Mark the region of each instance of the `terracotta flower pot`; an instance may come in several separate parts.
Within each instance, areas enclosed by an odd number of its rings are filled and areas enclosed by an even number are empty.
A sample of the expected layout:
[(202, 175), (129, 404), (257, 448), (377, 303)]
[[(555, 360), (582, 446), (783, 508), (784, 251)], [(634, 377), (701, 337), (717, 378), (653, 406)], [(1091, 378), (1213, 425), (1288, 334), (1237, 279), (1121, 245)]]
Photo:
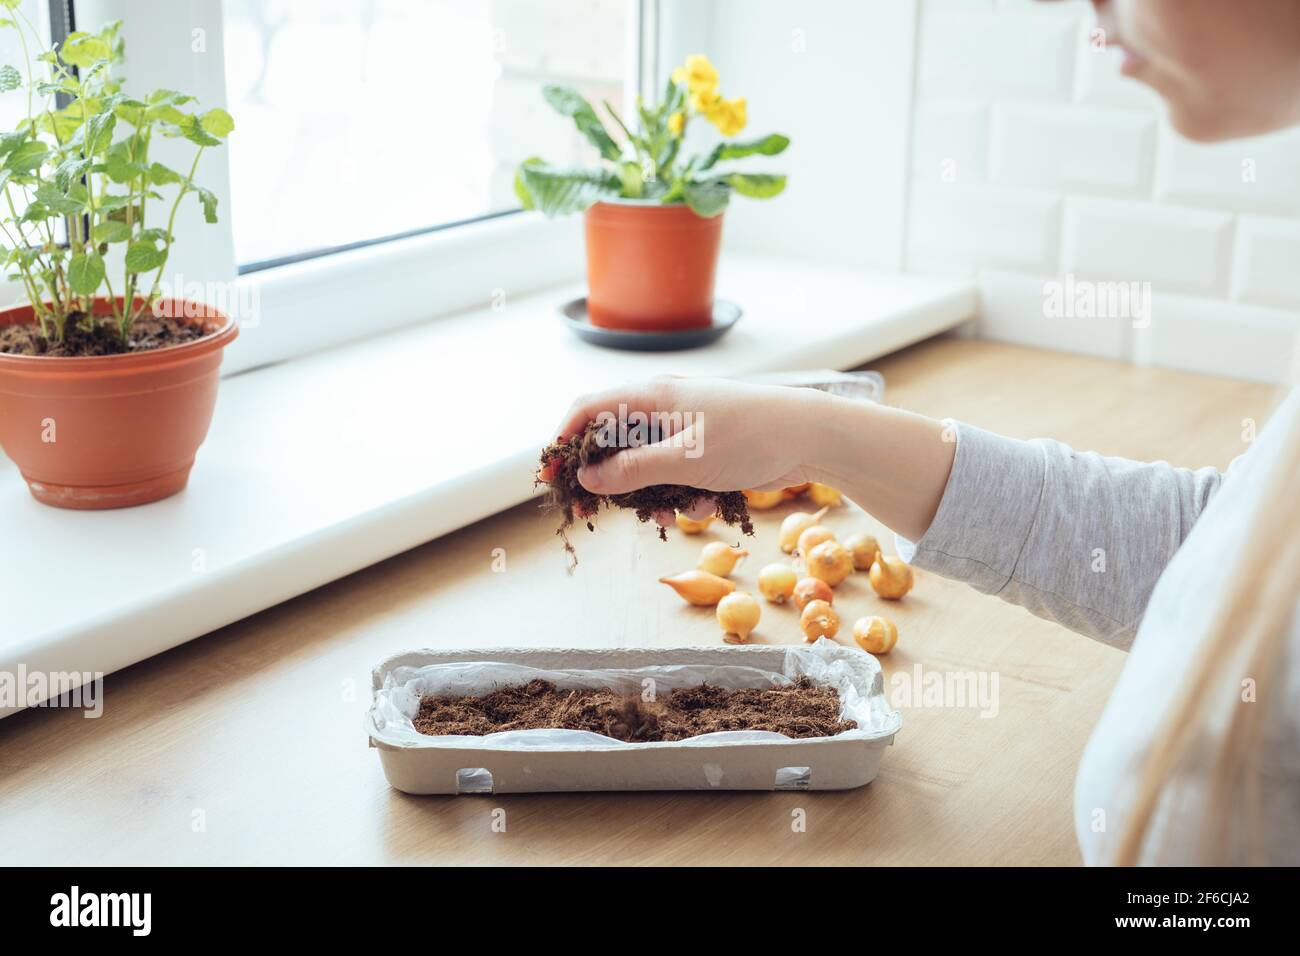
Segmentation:
[[(200, 340), (150, 351), (93, 357), (26, 356), (0, 353), (0, 446), (14, 460), (37, 501), (58, 507), (91, 510), (135, 506), (167, 497), (185, 488), (196, 452), (206, 435), (214, 409), (222, 351), (238, 334), (234, 321), (205, 305), (170, 299), (171, 316), (201, 325), (211, 334)], [(30, 305), (0, 311), (0, 326), (35, 321)], [(109, 300), (96, 300), (95, 314), (111, 314)]]
[(588, 270), (588, 315), (592, 324), (604, 328), (666, 331), (706, 326), (711, 324), (717, 261), (720, 248), (723, 214), (708, 219), (697, 215), (684, 205), (598, 202), (584, 213)]

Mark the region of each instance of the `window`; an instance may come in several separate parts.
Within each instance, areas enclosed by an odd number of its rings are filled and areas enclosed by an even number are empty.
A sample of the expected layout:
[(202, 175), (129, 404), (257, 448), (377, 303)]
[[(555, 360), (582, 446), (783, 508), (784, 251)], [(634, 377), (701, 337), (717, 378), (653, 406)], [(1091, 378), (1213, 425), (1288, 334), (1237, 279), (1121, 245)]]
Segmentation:
[[(47, 0), (23, 0), (13, 9), (0, 11), (3, 18), (20, 24), (28, 46), (25, 52), (18, 30), (10, 27), (0, 28), (0, 65), (13, 66), (22, 77), (22, 86), (0, 94), (0, 131), (14, 131), (27, 116), (27, 106), (25, 93), (28, 71), (28, 58), (31, 70), (38, 71), (44, 67), (34, 59), (45, 47), (33, 49), (32, 30), (43, 44), (48, 44), (51, 35), (50, 22), (50, 6)], [(25, 291), (21, 282), (15, 281), (0, 281), (0, 308), (25, 300)], [(7, 201), (14, 203), (16, 209), (22, 210), (27, 204), (26, 191), (20, 188), (12, 187), (7, 190)], [(6, 251), (16, 239), (12, 236), (0, 234), (0, 243)], [(55, 234), (61, 239), (64, 233), (60, 228)], [(14, 270), (4, 269), (0, 275)]]
[(503, 213), (519, 206), (513, 191), (514, 166), (532, 154), (562, 163), (587, 161), (589, 147), (541, 100), (540, 87), (548, 82), (574, 85), (596, 103), (606, 99), (621, 111), (629, 68), (628, 23), (637, 15), (630, 0), (273, 0), (225, 0), (223, 20), (227, 95), (238, 128), (230, 143), (232, 214), (236, 260), (242, 272)]

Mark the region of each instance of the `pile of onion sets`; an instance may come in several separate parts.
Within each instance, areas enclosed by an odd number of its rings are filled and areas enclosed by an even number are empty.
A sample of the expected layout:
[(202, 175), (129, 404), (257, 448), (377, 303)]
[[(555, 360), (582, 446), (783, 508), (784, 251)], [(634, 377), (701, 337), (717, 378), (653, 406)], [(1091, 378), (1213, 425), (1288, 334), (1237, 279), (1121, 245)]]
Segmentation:
[[(864, 571), (877, 598), (898, 602), (911, 590), (914, 580), (912, 568), (899, 557), (884, 554), (875, 536), (859, 531), (843, 539), (824, 522), (830, 513), (845, 503), (840, 491), (829, 486), (813, 483), (771, 492), (743, 491), (751, 511), (763, 511), (806, 495), (818, 510), (790, 512), (781, 522), (776, 542), (789, 559), (766, 564), (758, 571), (754, 583), (762, 601), (772, 605), (792, 604), (799, 613), (798, 624), (804, 640), (835, 639), (840, 630), (840, 616), (834, 605), (835, 589), (856, 573)], [(747, 643), (762, 619), (762, 602), (748, 591), (738, 590), (734, 576), (751, 554), (747, 549), (716, 539), (703, 545), (695, 568), (659, 579), (690, 605), (713, 608), (726, 643)], [(871, 615), (856, 619), (849, 633), (860, 648), (874, 654), (886, 654), (898, 643), (897, 626), (885, 616)], [(675, 518), (678, 529), (689, 536), (708, 532), (714, 518), (694, 519), (679, 513)]]

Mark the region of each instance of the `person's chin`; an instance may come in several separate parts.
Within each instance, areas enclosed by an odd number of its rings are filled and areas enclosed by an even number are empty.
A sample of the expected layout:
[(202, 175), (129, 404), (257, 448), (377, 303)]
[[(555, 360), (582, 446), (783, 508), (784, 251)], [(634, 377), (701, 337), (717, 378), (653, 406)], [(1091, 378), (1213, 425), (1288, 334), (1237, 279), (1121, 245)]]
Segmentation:
[(1192, 105), (1170, 102), (1168, 109), (1169, 120), (1174, 129), (1183, 137), (1194, 142), (1210, 143), (1265, 134), (1284, 128), (1288, 125), (1284, 120), (1270, 121), (1267, 117), (1246, 115), (1241, 109), (1217, 108), (1200, 104)]
[(1243, 134), (1234, 131), (1218, 117), (1211, 115), (1206, 111), (1193, 109), (1181, 109), (1172, 105), (1169, 110), (1169, 118), (1172, 126), (1183, 138), (1196, 142), (1214, 142), (1232, 138)]

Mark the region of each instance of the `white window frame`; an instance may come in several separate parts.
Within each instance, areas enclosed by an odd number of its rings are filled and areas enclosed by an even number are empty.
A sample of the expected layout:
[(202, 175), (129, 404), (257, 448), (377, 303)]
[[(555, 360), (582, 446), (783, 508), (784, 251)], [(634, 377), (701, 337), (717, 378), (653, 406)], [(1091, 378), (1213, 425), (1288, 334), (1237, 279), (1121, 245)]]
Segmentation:
[[(229, 163), (224, 150), (211, 150), (204, 158), (200, 178), (219, 198), (219, 222), (204, 224), (196, 208), (179, 216), (169, 272), (222, 287), (226, 302), (245, 304), (240, 337), (228, 350), (222, 372), (228, 375), (475, 306), (503, 307), (512, 296), (581, 277), (583, 270), (580, 218), (549, 221), (534, 213), (512, 212), (237, 275), (231, 220)], [(94, 28), (104, 22), (121, 18), (128, 57), (128, 76), (133, 88), (170, 87), (196, 94), (205, 107), (226, 106), (221, 0), (74, 0), (77, 28)], [(640, 89), (642, 72), (653, 64), (657, 33), (642, 26), (653, 23), (656, 0), (625, 0), (629, 6), (627, 39), (632, 51), (625, 79), (630, 96)], [(202, 54), (192, 50), (201, 38)]]

